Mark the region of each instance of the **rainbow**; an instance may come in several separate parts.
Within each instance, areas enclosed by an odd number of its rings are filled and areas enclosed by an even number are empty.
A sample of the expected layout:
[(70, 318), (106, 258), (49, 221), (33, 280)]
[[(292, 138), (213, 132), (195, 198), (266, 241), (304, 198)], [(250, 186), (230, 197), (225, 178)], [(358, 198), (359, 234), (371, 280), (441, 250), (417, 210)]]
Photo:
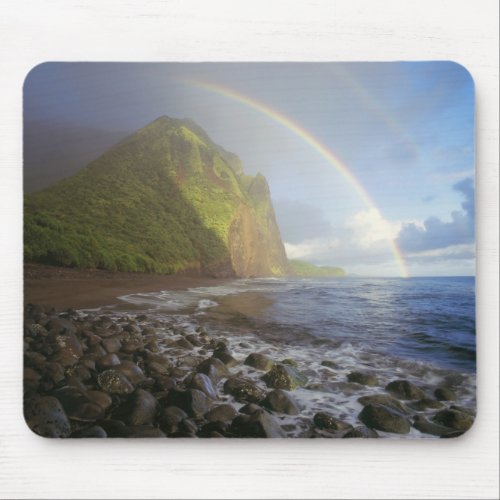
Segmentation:
[[(265, 104), (250, 97), (218, 84), (213, 83), (189, 80), (185, 80), (185, 82), (195, 87), (203, 89), (225, 97), (243, 104), (265, 115), (286, 128), (295, 134), (308, 144), (337, 170), (354, 189), (368, 208), (377, 210), (380, 213), (378, 208), (364, 187), (343, 162), (338, 157), (319, 141), (308, 131), (296, 122), (282, 113), (270, 107)], [(410, 277), (409, 273), (403, 256), (395, 240), (391, 239), (389, 243), (399, 269), (401, 277)]]

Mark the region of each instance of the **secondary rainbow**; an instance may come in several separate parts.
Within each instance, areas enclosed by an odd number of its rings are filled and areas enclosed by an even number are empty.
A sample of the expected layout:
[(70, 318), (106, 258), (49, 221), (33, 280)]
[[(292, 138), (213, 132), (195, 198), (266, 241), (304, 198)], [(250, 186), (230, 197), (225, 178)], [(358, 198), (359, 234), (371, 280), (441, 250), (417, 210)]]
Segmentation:
[[(331, 151), (319, 141), (307, 130), (281, 112), (274, 109), (265, 104), (250, 97), (218, 84), (213, 83), (189, 80), (183, 80), (188, 84), (220, 95), (246, 105), (262, 113), (283, 126), (298, 136), (309, 145), (335, 168), (348, 182), (352, 186), (368, 208), (372, 208), (380, 212), (380, 211), (366, 190), (345, 164)], [(409, 273), (403, 256), (395, 240), (391, 239), (389, 243), (402, 277), (409, 277)]]

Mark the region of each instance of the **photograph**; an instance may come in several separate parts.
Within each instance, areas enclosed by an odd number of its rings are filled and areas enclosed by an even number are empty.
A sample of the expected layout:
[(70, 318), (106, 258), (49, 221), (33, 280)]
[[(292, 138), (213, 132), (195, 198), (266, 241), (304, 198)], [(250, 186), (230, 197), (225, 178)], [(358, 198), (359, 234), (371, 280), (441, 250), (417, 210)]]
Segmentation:
[(452, 61), (344, 62), (48, 62), (37, 65), (28, 73), (23, 86), (23, 217), (24, 275), (23, 388), (24, 420), (33, 433), (48, 438), (348, 438), (426, 440), (460, 437), (472, 427), (476, 413), (475, 91), (473, 78), (464, 66)]

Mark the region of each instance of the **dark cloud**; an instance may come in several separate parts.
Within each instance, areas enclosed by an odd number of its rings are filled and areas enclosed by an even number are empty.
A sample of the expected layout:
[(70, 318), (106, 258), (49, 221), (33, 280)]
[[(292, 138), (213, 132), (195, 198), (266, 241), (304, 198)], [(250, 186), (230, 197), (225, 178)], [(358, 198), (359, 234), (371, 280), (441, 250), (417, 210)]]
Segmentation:
[(420, 227), (413, 223), (404, 225), (398, 236), (398, 244), (403, 251), (410, 252), (414, 252), (444, 248), (453, 245), (465, 244), (474, 242), (475, 237), (474, 224), (475, 213), (474, 204), (474, 186), (472, 178), (467, 178), (454, 185), (453, 188), (461, 193), (465, 199), (461, 205), (463, 211), (455, 211), (451, 213), (451, 222), (444, 222), (440, 219), (436, 217), (430, 217), (424, 221), (424, 227)]
[(298, 243), (311, 239), (328, 237), (332, 232), (332, 227), (324, 213), (320, 208), (301, 202), (286, 200), (281, 200), (273, 203), (277, 220), (283, 240), (290, 243)]

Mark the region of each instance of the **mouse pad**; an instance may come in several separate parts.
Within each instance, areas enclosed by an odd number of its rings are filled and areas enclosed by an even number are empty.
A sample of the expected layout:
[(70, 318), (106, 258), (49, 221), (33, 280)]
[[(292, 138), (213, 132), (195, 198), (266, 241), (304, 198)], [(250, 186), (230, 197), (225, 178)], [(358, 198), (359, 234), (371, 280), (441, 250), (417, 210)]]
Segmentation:
[(469, 72), (454, 62), (382, 62), (372, 63), (43, 63), (30, 71), (24, 85), (24, 417), (29, 428), (40, 436), (58, 438), (355, 438), (434, 439), (460, 436), (473, 425), (476, 406), (474, 175), (474, 85)]

